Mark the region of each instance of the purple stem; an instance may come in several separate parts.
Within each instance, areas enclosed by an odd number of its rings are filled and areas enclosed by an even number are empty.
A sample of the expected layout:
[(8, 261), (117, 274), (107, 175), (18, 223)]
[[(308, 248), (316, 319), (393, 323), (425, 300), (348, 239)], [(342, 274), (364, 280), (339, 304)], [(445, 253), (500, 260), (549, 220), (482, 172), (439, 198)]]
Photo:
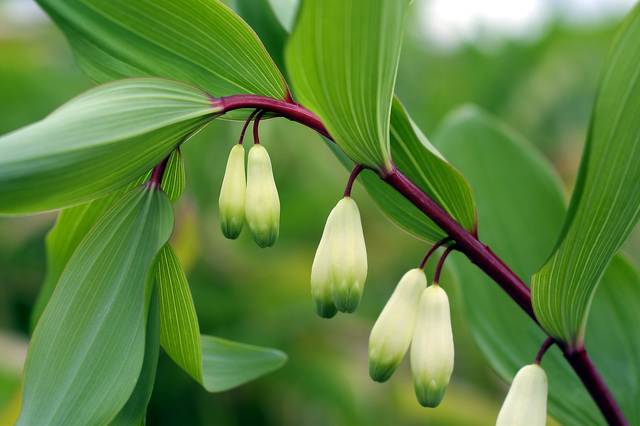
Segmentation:
[[(394, 166), (390, 173), (382, 173), (379, 177), (417, 207), (455, 241), (456, 249), (462, 252), (477, 266), (491, 278), (539, 325), (532, 308), (530, 290), (522, 280), (495, 255), (489, 247), (479, 241), (476, 232), (470, 233), (458, 223), (420, 188)], [(233, 95), (222, 98), (212, 98), (212, 106), (226, 112), (237, 109), (262, 109), (304, 125), (333, 140), (321, 120), (309, 110), (291, 101), (283, 101), (257, 95)], [(579, 377), (609, 423), (613, 425), (628, 425), (628, 422), (606, 384), (591, 361), (583, 347), (571, 350), (565, 345), (558, 344), (567, 360)]]
[(448, 256), (451, 252), (453, 250), (456, 248), (455, 243), (454, 245), (448, 246), (440, 258), (437, 264), (434, 275), (433, 284), (434, 285), (439, 285), (439, 281), (442, 269), (445, 261)]
[(254, 122), (253, 128), (253, 132), (254, 144), (256, 145), (260, 144), (259, 138), (259, 134), (258, 130), (260, 121), (263, 117), (266, 112), (265, 110), (261, 110), (257, 115)]
[(162, 181), (170, 156), (167, 156), (164, 160), (153, 168), (151, 176), (147, 184), (151, 188), (160, 188)]
[(346, 197), (350, 197), (351, 195), (352, 187), (355, 180), (360, 173), (364, 170), (363, 166), (357, 164), (354, 168), (351, 173), (346, 187), (343, 196)]
[(548, 337), (543, 343), (535, 359), (534, 363), (538, 364), (539, 365), (543, 357), (549, 348), (555, 343), (555, 339), (551, 337)]
[(418, 268), (424, 270), (426, 264), (429, 259), (437, 249), (441, 247), (443, 245), (453, 240), (448, 236), (444, 238), (435, 243), (426, 254), (423, 258)]

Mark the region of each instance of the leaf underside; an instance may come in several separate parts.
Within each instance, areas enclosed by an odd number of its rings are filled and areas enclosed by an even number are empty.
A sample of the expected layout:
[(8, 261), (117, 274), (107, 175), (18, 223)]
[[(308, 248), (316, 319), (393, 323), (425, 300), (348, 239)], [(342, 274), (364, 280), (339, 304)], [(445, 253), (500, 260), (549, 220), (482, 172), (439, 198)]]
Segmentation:
[(340, 0), (309, 0), (302, 3), (294, 32), (290, 38), (285, 54), (287, 69), (295, 94), (303, 105), (318, 115), (337, 144), (355, 162), (379, 171), (391, 171), (389, 149), (389, 120), (405, 17), (409, 4), (409, 0), (384, 0), (372, 2), (367, 0), (344, 1)]

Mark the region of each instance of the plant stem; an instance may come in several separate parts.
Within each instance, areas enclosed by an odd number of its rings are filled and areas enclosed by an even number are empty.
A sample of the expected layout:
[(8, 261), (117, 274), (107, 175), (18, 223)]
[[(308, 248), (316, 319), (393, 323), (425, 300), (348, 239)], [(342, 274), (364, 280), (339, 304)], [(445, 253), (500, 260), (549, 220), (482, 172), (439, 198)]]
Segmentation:
[(628, 426), (629, 424), (624, 415), (603, 379), (587, 354), (585, 349), (583, 348), (572, 353), (564, 352), (564, 356), (577, 374), (587, 390), (592, 396), (606, 420), (610, 425), (621, 426)]
[(532, 307), (530, 290), (489, 248), (465, 229), (435, 202), (401, 172), (394, 167), (392, 172), (382, 179), (406, 198), (424, 213), (456, 242), (457, 249), (465, 254), (471, 262), (475, 264), (489, 276), (537, 323)]
[(357, 164), (354, 168), (351, 173), (346, 187), (344, 192), (343, 197), (350, 197), (351, 195), (352, 187), (358, 175), (362, 172), (363, 168), (361, 165)]
[(442, 269), (445, 261), (448, 256), (451, 253), (452, 249), (453, 251), (456, 247), (455, 243), (454, 245), (448, 246), (440, 258), (437, 264), (432, 284), (435, 285), (439, 285), (439, 281)]
[(429, 259), (437, 249), (441, 247), (443, 245), (453, 240), (452, 239), (451, 237), (447, 236), (434, 244), (426, 254), (423, 258), (418, 268), (424, 270), (426, 264)]
[(551, 337), (548, 337), (543, 343), (535, 359), (534, 363), (538, 364), (539, 365), (540, 364), (543, 357), (546, 353), (549, 348), (555, 343), (555, 339)]
[(160, 188), (164, 174), (170, 155), (169, 155), (160, 163), (153, 168), (151, 176), (148, 182), (149, 187), (153, 189), (154, 188)]
[[(411, 202), (444, 231), (455, 243), (457, 250), (463, 253), (477, 266), (491, 278), (539, 325), (532, 308), (530, 289), (489, 247), (478, 240), (476, 232), (470, 233), (457, 222), (419, 187), (393, 165), (391, 172), (380, 174), (380, 178)], [(234, 95), (221, 98), (212, 98), (213, 105), (224, 113), (237, 109), (262, 109), (304, 125), (333, 141), (328, 131), (320, 119), (309, 110), (291, 101), (281, 101), (257, 95)], [(613, 425), (629, 425), (611, 392), (583, 348), (572, 352), (566, 345), (556, 342), (563, 352), (566, 359), (579, 377), (609, 423)]]

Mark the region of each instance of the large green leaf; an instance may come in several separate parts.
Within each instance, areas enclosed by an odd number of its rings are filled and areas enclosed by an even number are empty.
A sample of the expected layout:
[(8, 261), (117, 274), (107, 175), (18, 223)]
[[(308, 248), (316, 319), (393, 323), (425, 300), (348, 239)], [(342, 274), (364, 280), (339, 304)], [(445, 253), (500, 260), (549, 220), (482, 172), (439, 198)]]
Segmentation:
[[(46, 306), (64, 268), (78, 245), (98, 219), (112, 206), (114, 202), (131, 189), (148, 180), (151, 173), (147, 173), (126, 186), (105, 196), (83, 204), (65, 209), (60, 212), (54, 228), (50, 231), (46, 238), (47, 270), (43, 285), (31, 314), (31, 329), (33, 329)], [(184, 191), (185, 181), (184, 164), (179, 150), (174, 150), (170, 156), (162, 182), (161, 187), (174, 203)]]
[(143, 183), (149, 175), (147, 174), (125, 187), (105, 196), (89, 202), (62, 210), (59, 214), (54, 228), (49, 232), (46, 238), (47, 268), (45, 279), (31, 314), (31, 330), (35, 327), (50, 298), (61, 275), (69, 260), (82, 240), (97, 221), (120, 197), (133, 188)]
[[(216, 0), (195, 1), (187, 0), (38, 0), (38, 2), (65, 33), (74, 50), (79, 64), (88, 76), (99, 83), (126, 77), (153, 76), (169, 78), (195, 85), (217, 97), (243, 93), (257, 94), (284, 100), (290, 97), (285, 82), (256, 35), (248, 25), (223, 4)], [(247, 117), (246, 111), (232, 115), (236, 118)]]
[(578, 179), (562, 234), (554, 254), (533, 278), (532, 291), (534, 310), (539, 321), (551, 335), (566, 342), (572, 347), (579, 347), (582, 343), (590, 305), (597, 285), (609, 262), (632, 230), (640, 217), (640, 121), (637, 116), (640, 109), (640, 4), (627, 18), (618, 33), (607, 58), (603, 76), (591, 120), (590, 128)]
[(184, 370), (210, 392), (218, 392), (233, 388), (261, 376), (282, 366), (286, 360), (286, 355), (278, 350), (239, 343), (210, 336), (200, 335), (198, 322), (189, 286), (181, 265), (170, 245), (167, 243), (159, 255), (156, 276), (159, 290), (160, 308), (160, 342), (171, 358)]
[(80, 203), (106, 194), (134, 180), (165, 158), (182, 142), (215, 117), (217, 113), (207, 94), (189, 85), (169, 80), (154, 78), (138, 78), (109, 83), (86, 92), (60, 107), (41, 121), (1, 137), (0, 144), (0, 214), (19, 214), (53, 209)]
[(218, 392), (230, 389), (257, 378), (282, 366), (287, 360), (286, 355), (278, 350), (235, 342), (217, 337), (203, 335), (201, 340), (202, 346), (203, 383), (205, 388), (211, 392)]
[(179, 149), (175, 149), (171, 154), (168, 160), (161, 184), (161, 188), (169, 197), (172, 203), (175, 203), (182, 194), (186, 186), (186, 178), (183, 158)]
[(382, 172), (391, 171), (389, 139), (389, 120), (404, 23), (409, 0), (351, 0), (309, 0), (302, 3), (295, 29), (289, 41), (286, 52), (287, 69), (296, 95), (302, 104), (318, 115), (338, 145), (355, 162)]
[[(466, 179), (454, 168), (444, 160), (439, 152), (435, 149), (412, 121), (398, 100), (394, 98), (390, 121), (391, 153), (396, 166), (465, 228), (472, 233), (476, 233), (476, 214), (473, 194)], [(444, 232), (417, 208), (385, 183), (374, 172), (366, 171), (361, 175), (365, 186), (375, 202), (388, 218), (411, 234), (428, 241), (435, 242), (447, 236)]]
[(275, 13), (276, 9), (273, 9), (269, 0), (241, 0), (235, 2), (234, 8), (242, 19), (246, 21), (256, 33), (260, 39), (278, 67), (284, 71), (284, 50), (289, 33), (282, 25)]
[[(154, 290), (151, 297), (148, 313), (145, 339), (145, 351), (141, 370), (136, 385), (131, 394), (128, 400), (120, 411), (109, 424), (115, 426), (128, 425), (144, 425), (144, 421), (148, 404), (151, 396), (155, 379), (159, 354), (159, 311), (157, 293), (154, 283), (152, 281), (151, 286)], [(148, 277), (148, 279), (155, 279), (155, 277)]]
[(26, 361), (23, 386), (23, 404), (18, 424), (103, 424), (108, 422), (120, 411), (131, 395), (140, 374), (145, 352), (145, 335), (147, 307), (150, 291), (145, 292), (146, 276), (153, 258), (169, 237), (173, 228), (173, 214), (170, 202), (164, 193), (143, 185), (134, 189), (121, 198), (98, 222), (78, 247), (65, 270), (34, 332)]
[[(565, 209), (559, 183), (547, 162), (518, 136), (494, 119), (474, 108), (466, 107), (451, 115), (434, 138), (437, 147), (469, 180), (476, 194), (480, 238), (526, 282), (551, 250), (561, 225)], [(640, 422), (637, 403), (640, 378), (639, 352), (640, 338), (637, 325), (640, 321), (640, 312), (637, 308), (640, 295), (640, 280), (635, 270), (622, 260), (617, 260), (611, 266), (595, 299), (586, 341), (588, 353), (610, 387), (632, 424)], [(502, 290), (476, 267), (460, 255), (453, 255), (451, 259), (458, 274), (467, 322), (478, 347), (495, 371), (510, 382), (520, 367), (532, 363), (546, 335)], [(553, 346), (541, 362), (549, 378), (549, 413), (565, 425), (592, 425), (605, 423), (595, 404), (558, 349)]]

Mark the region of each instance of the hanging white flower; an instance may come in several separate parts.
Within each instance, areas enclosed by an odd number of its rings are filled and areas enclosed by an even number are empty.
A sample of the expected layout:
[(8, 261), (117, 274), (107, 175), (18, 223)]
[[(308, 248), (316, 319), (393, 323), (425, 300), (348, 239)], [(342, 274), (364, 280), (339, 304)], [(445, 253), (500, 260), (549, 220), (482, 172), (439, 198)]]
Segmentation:
[(450, 315), (450, 308), (448, 298), (444, 290), (438, 284), (433, 284), (424, 290), (420, 299), (410, 355), (412, 372), (417, 399), (424, 407), (435, 407), (441, 402), (452, 374), (454, 363), (454, 346)]
[(523, 367), (519, 370), (514, 379), (501, 409), (496, 422), (496, 426), (544, 426), (546, 423), (547, 411), (547, 404), (548, 384), (546, 374), (539, 364), (532, 364)]
[(247, 182), (245, 211), (247, 224), (256, 243), (263, 248), (273, 246), (278, 239), (279, 233), (280, 203), (276, 186), (273, 175), (270, 158), (265, 148), (259, 144), (255, 144), (249, 151), (247, 166)]
[(369, 341), (369, 373), (372, 379), (379, 382), (383, 382), (389, 379), (399, 364), (409, 348), (414, 331), (420, 297), (427, 284), (426, 275), (422, 269), (416, 268), (405, 273), (384, 308), (373, 327)]
[(220, 193), (219, 200), (220, 223), (222, 232), (225, 237), (231, 239), (236, 239), (239, 235), (243, 227), (245, 220), (246, 176), (245, 178), (244, 149), (242, 145), (238, 144), (232, 148), (228, 159)]

